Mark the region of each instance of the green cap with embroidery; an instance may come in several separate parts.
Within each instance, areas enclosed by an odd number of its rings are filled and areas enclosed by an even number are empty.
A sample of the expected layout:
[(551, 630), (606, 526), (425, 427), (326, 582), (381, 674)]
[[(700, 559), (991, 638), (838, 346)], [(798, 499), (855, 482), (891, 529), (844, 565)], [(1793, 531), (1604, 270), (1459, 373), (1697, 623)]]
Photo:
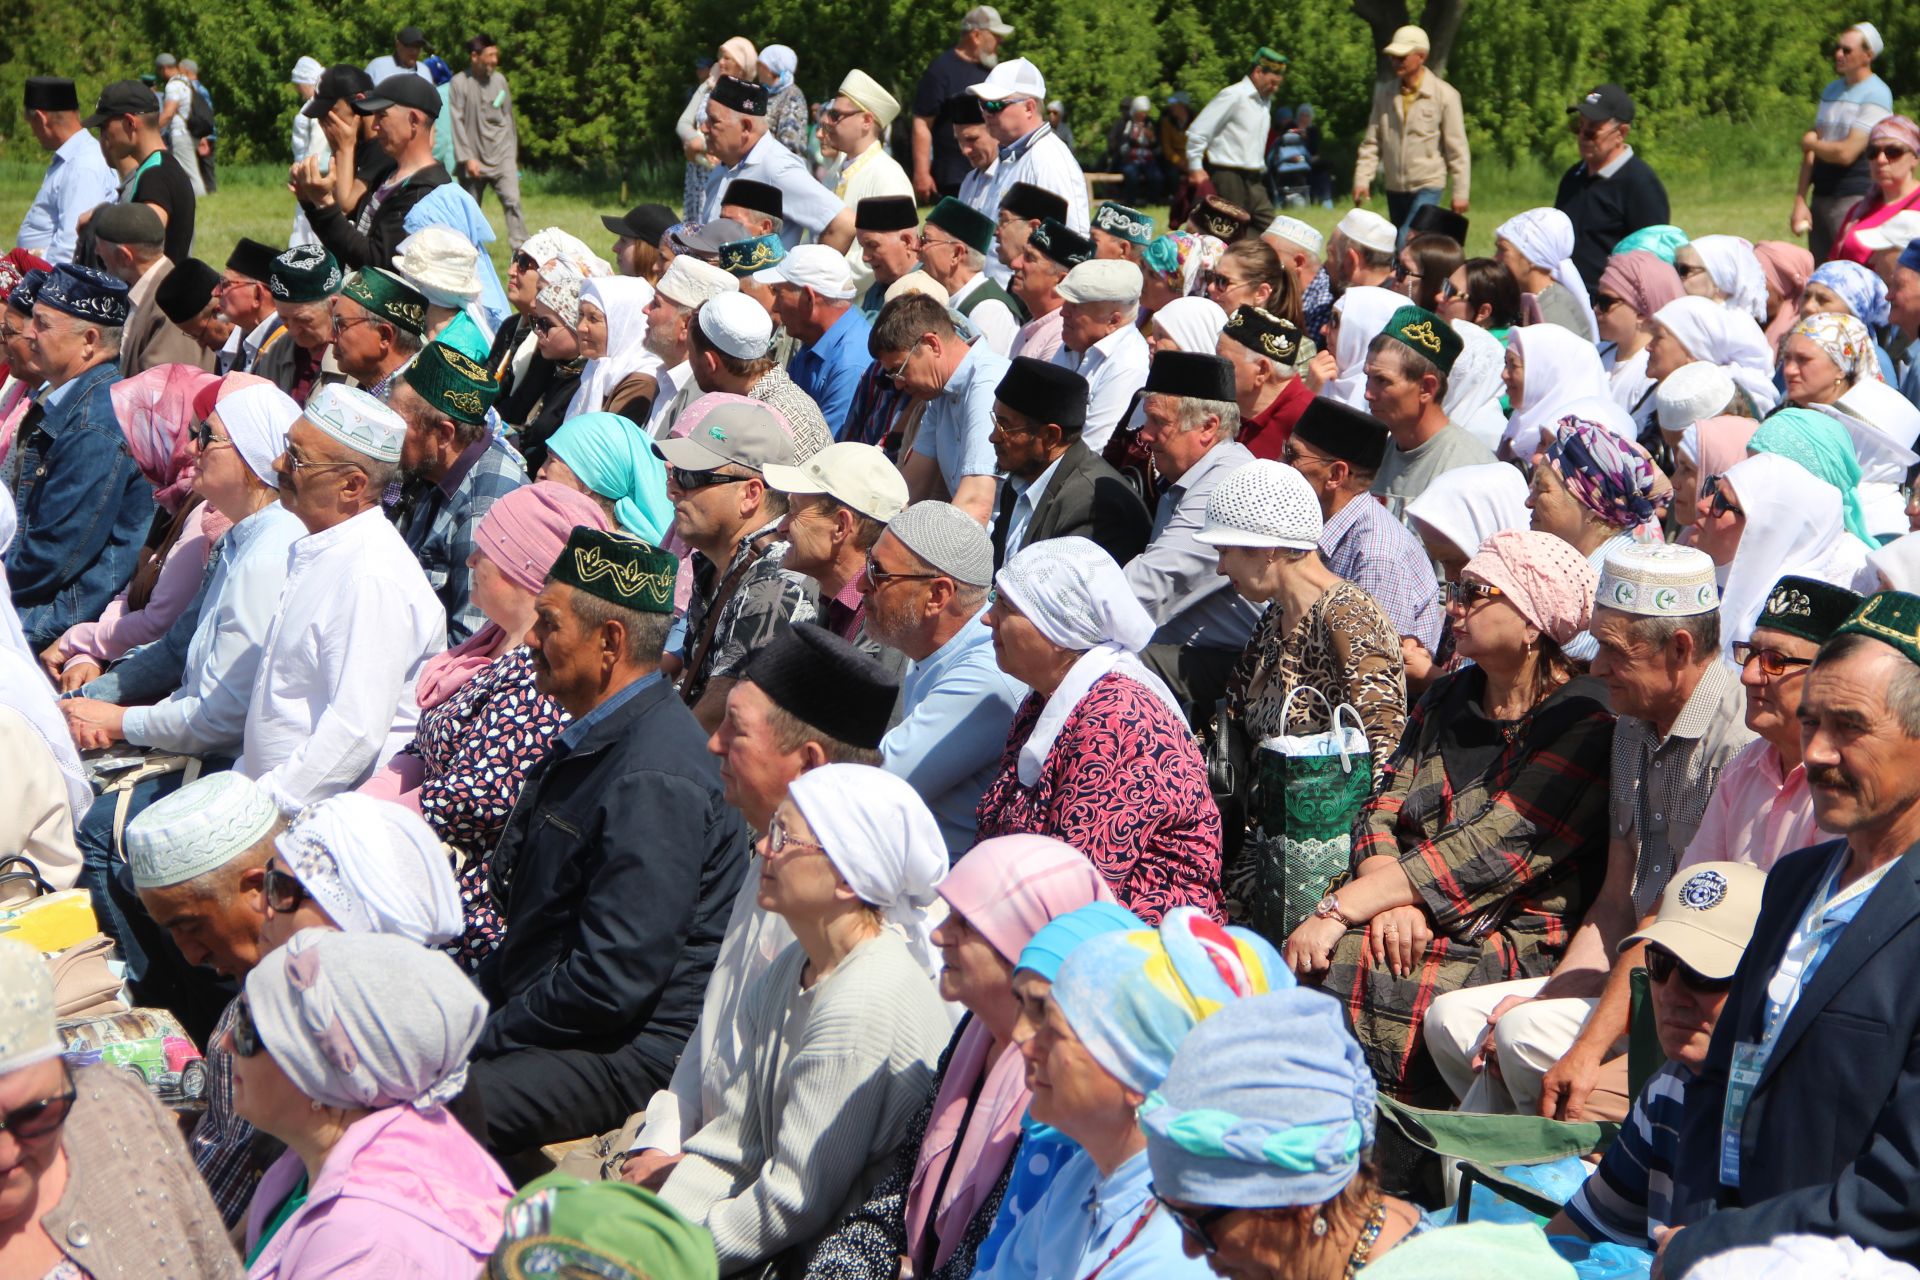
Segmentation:
[(480, 424), (499, 393), (499, 385), (484, 366), (446, 343), (435, 341), (427, 345), (403, 373), (404, 381), (432, 407), (449, 419), (469, 424)]
[(605, 1280), (717, 1280), (719, 1270), (714, 1246), (708, 1230), (688, 1220), (652, 1192), (618, 1181), (590, 1182), (555, 1172), (528, 1183), (505, 1207), (502, 1238), (484, 1275), (497, 1280), (516, 1280), (553, 1277), (599, 1277)]
[(1254, 57), (1254, 66), (1266, 70), (1285, 70), (1289, 64), (1288, 56), (1268, 46), (1263, 45), (1258, 48)]
[(757, 271), (776, 265), (786, 257), (784, 244), (777, 235), (767, 234), (755, 238), (725, 243), (719, 250), (719, 267), (736, 277), (746, 277)]
[(317, 243), (290, 249), (273, 258), (266, 275), (269, 292), (279, 301), (298, 304), (324, 301), (341, 291), (343, 272), (335, 256)]
[(1899, 591), (1882, 591), (1867, 598), (1833, 633), (1834, 637), (1851, 634), (1859, 634), (1882, 642), (1900, 651), (1910, 661), (1920, 664), (1920, 596)]
[(376, 267), (366, 267), (349, 276), (340, 291), (340, 295), (362, 306), (370, 315), (416, 335), (423, 335), (426, 327), (427, 298), (390, 272)]
[(618, 530), (601, 530), (581, 525), (573, 530), (566, 545), (549, 572), (552, 579), (620, 607), (641, 612), (671, 614), (674, 610), (674, 587), (678, 564), (676, 557), (639, 538)]
[(1449, 373), (1465, 344), (1448, 322), (1434, 313), (1414, 305), (1402, 306), (1393, 314), (1382, 332), (1430, 361), (1444, 374)]
[(1755, 626), (1787, 633), (1818, 644), (1824, 643), (1850, 618), (1862, 603), (1863, 597), (1852, 591), (1810, 578), (1786, 575), (1778, 581), (1767, 598)]
[(983, 253), (988, 252), (992, 246), (996, 223), (984, 214), (953, 197), (944, 197), (927, 216), (926, 225), (938, 228), (967, 246)]

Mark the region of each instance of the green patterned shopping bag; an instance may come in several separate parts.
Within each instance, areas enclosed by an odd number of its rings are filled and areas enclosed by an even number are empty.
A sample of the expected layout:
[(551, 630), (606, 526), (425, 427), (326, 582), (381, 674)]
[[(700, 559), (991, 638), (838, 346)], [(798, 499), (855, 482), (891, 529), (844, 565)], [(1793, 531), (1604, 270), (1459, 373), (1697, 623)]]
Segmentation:
[(1333, 878), (1349, 870), (1351, 828), (1356, 814), (1372, 791), (1372, 756), (1357, 711), (1345, 702), (1336, 707), (1316, 689), (1297, 685), (1282, 704), (1281, 723), (1286, 724), (1294, 698), (1303, 694), (1314, 697), (1327, 712), (1325, 732), (1267, 737), (1255, 749), (1249, 835), (1254, 872), (1249, 924), (1279, 946), (1299, 923), (1310, 916)]

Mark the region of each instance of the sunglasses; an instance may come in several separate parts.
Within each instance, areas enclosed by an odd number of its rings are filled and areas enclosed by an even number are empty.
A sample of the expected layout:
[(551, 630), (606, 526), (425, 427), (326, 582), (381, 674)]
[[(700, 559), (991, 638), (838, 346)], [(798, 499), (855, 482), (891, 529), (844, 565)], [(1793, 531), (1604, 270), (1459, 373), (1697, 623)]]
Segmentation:
[(1696, 992), (1707, 994), (1726, 992), (1730, 989), (1732, 978), (1714, 979), (1706, 977), (1687, 965), (1671, 952), (1658, 946), (1649, 946), (1645, 953), (1644, 966), (1651, 981), (1663, 984), (1677, 976), (1683, 985)]
[(1217, 1254), (1217, 1246), (1210, 1234), (1210, 1229), (1237, 1210), (1231, 1207), (1216, 1207), (1197, 1213), (1176, 1206), (1168, 1201), (1150, 1185), (1149, 1191), (1156, 1203), (1172, 1218), (1183, 1234), (1199, 1245), (1208, 1257)]
[(189, 437), (202, 453), (217, 447), (231, 446), (231, 438), (214, 436), (210, 420), (200, 420), (189, 429)]
[(1393, 277), (1396, 281), (1403, 282), (1410, 279), (1417, 279), (1422, 278), (1420, 273), (1414, 270), (1402, 261), (1396, 261), (1393, 267)]
[(277, 866), (269, 866), (264, 887), (268, 907), (277, 914), (286, 914), (297, 910), (309, 896), (298, 878), (291, 873)]
[(531, 324), (537, 333), (546, 334), (561, 326), (559, 321), (545, 317), (536, 317)]
[(820, 117), (823, 123), (836, 123), (863, 113), (857, 109), (842, 111), (830, 106), (821, 110)]
[(1020, 99), (1013, 100), (999, 100), (983, 101), (981, 105), (983, 112), (993, 114), (1001, 113), (1018, 103)]
[(1464, 608), (1470, 610), (1483, 601), (1504, 596), (1504, 592), (1499, 588), (1489, 584), (1467, 580), (1445, 584), (1444, 592), (1447, 602), (1461, 604)]
[(1608, 312), (1613, 308), (1624, 305), (1621, 299), (1602, 294), (1596, 294), (1592, 300), (1593, 309), (1598, 313)]
[(262, 1045), (257, 1028), (251, 1015), (249, 1004), (243, 997), (236, 1006), (235, 1017), (229, 1033), (234, 1054), (239, 1058), (250, 1059), (261, 1051)]
[(1748, 642), (1737, 642), (1732, 647), (1732, 654), (1736, 665), (1743, 669), (1751, 662), (1757, 662), (1763, 674), (1769, 679), (1777, 679), (1787, 674), (1795, 668), (1811, 666), (1814, 658), (1792, 657), (1773, 649), (1755, 646)]
[(669, 477), (674, 485), (684, 492), (691, 492), (711, 487), (744, 482), (757, 477), (740, 476), (724, 474), (717, 471), (695, 471), (673, 466), (669, 471)]
[(22, 1142), (49, 1136), (63, 1125), (77, 1096), (77, 1091), (69, 1071), (63, 1062), (62, 1073), (66, 1087), (62, 1093), (25, 1104), (0, 1114), (0, 1132), (11, 1134), (17, 1140)]
[(1694, 274), (1705, 272), (1707, 268), (1703, 265), (1683, 264), (1675, 261), (1673, 270), (1684, 279)]
[(539, 267), (538, 262), (525, 252), (517, 252), (512, 256), (511, 265), (515, 268), (522, 271), (537, 271)]
[(1465, 291), (1456, 287), (1450, 278), (1442, 282), (1437, 292), (1438, 299), (1449, 301), (1465, 297)]
[(1744, 516), (1746, 514), (1726, 493), (1720, 486), (1725, 476), (1717, 474), (1708, 478), (1702, 486), (1702, 497), (1706, 499), (1709, 514), (1713, 516), (1732, 514)]
[(1914, 154), (1905, 148), (1891, 145), (1870, 146), (1867, 150), (1867, 154), (1871, 159), (1886, 160), (1896, 160)]

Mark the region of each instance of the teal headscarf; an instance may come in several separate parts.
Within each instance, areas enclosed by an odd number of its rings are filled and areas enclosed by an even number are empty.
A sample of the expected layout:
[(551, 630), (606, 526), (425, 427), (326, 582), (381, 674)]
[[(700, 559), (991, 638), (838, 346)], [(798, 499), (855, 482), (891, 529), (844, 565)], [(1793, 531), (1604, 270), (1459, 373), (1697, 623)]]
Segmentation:
[(1638, 250), (1649, 252), (1658, 257), (1669, 265), (1673, 265), (1676, 250), (1688, 244), (1689, 238), (1680, 227), (1667, 224), (1658, 224), (1636, 230), (1620, 240), (1611, 252), (1614, 256)]
[(1785, 408), (1768, 417), (1753, 434), (1747, 446), (1750, 453), (1771, 453), (1785, 457), (1841, 491), (1846, 528), (1869, 547), (1877, 551), (1881, 543), (1868, 532), (1857, 490), (1863, 474), (1851, 439), (1840, 423), (1816, 411), (1802, 408)]
[(566, 464), (594, 493), (615, 501), (614, 517), (623, 530), (659, 546), (672, 526), (673, 509), (667, 494), (665, 465), (654, 453), (643, 431), (626, 417), (604, 412), (580, 414), (565, 421), (548, 441), (548, 451)]

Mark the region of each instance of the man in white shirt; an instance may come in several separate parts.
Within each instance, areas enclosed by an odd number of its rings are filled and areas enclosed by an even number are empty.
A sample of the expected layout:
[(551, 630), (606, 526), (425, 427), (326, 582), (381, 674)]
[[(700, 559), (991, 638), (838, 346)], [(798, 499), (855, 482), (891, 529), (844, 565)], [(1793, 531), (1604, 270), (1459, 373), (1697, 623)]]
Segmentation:
[(928, 215), (918, 243), (922, 268), (948, 292), (948, 305), (971, 323), (996, 353), (1006, 356), (1025, 316), (1016, 300), (984, 273), (993, 242), (994, 224), (984, 215), (952, 197), (946, 197)]
[(207, 194), (199, 170), (197, 147), (188, 127), (194, 96), (191, 81), (179, 71), (177, 59), (164, 52), (156, 57), (156, 70), (161, 82), (161, 106), (158, 123), (169, 153), (185, 172), (196, 198)]
[(690, 354), (690, 329), (698, 306), (723, 293), (738, 292), (738, 282), (732, 275), (689, 254), (677, 255), (662, 275), (646, 308), (647, 327), (643, 342), (647, 350), (659, 358), (663, 369), (655, 375), (659, 387), (646, 426), (648, 435), (664, 439), (681, 409), (701, 394), (693, 376)]
[(278, 616), (267, 637), (247, 713), (242, 755), (234, 767), (261, 783), (288, 817), (317, 800), (356, 787), (413, 737), (419, 713), (414, 691), (422, 666), (445, 648), (446, 614), (413, 554), (380, 509), (381, 494), (396, 478), (406, 426), (398, 414), (361, 390), (331, 383), (318, 389), (286, 434), (286, 448), (274, 464), (282, 501), (310, 531), (293, 545)]
[(425, 35), (418, 26), (408, 25), (397, 32), (394, 38), (394, 54), (377, 57), (364, 69), (374, 84), (396, 74), (411, 73), (421, 77), (432, 83), (432, 74), (420, 59), (425, 43)]
[(994, 211), (989, 201), (995, 197), (999, 152), (999, 143), (987, 127), (981, 101), (969, 93), (956, 93), (946, 111), (957, 149), (970, 167), (961, 180), (957, 194), (962, 202), (991, 216)]
[(706, 122), (701, 126), (710, 151), (720, 166), (709, 178), (702, 221), (711, 222), (720, 216), (728, 188), (735, 179), (750, 178), (779, 189), (783, 202), (781, 240), (789, 250), (799, 243), (802, 232), (811, 232), (816, 241), (844, 251), (854, 240), (854, 211), (812, 177), (805, 162), (771, 136), (767, 123), (768, 93), (766, 86), (722, 75), (709, 97)]
[(24, 112), (30, 130), (43, 150), (53, 153), (41, 185), (20, 224), (15, 243), (56, 265), (73, 259), (79, 218), (99, 204), (118, 199), (118, 180), (106, 162), (97, 139), (79, 121), (77, 92), (72, 80), (54, 77), (29, 77), (24, 90)]
[(1044, 79), (1035, 64), (1024, 58), (998, 64), (983, 81), (969, 87), (967, 92), (981, 100), (986, 127), (999, 144), (997, 167), (985, 205), (997, 210), (1005, 194), (1016, 182), (1027, 182), (1059, 195), (1068, 202), (1067, 226), (1084, 235), (1090, 230), (1088, 196), (1084, 172), (1067, 144), (1058, 137), (1044, 115), (1046, 92)]
[(1074, 266), (1056, 288), (1062, 303), (1062, 345), (1052, 362), (1079, 373), (1089, 384), (1089, 403), (1082, 441), (1098, 457), (1147, 379), (1151, 351), (1135, 324), (1144, 278), (1140, 267), (1129, 261), (1096, 259)]
[(1221, 197), (1247, 211), (1256, 225), (1264, 225), (1275, 213), (1264, 183), (1266, 142), (1271, 123), (1271, 98), (1287, 74), (1288, 57), (1264, 45), (1256, 51), (1246, 77), (1222, 89), (1188, 127), (1186, 148), (1189, 173), (1196, 186), (1210, 182)]

